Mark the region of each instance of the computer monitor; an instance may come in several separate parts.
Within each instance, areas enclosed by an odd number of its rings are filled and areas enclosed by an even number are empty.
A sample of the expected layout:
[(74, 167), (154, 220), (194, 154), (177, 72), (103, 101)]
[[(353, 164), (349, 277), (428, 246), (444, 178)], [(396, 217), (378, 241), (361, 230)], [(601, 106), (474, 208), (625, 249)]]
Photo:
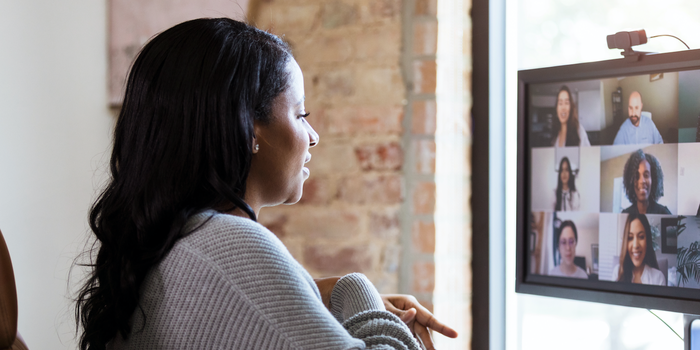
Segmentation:
[(700, 50), (684, 51), (522, 71), (518, 75), (517, 267), (516, 292), (694, 314), (700, 314)]

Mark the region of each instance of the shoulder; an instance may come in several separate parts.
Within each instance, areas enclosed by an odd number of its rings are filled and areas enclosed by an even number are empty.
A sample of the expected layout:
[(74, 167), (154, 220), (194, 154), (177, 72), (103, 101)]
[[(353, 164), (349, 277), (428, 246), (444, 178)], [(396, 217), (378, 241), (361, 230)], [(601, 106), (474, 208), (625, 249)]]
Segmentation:
[(591, 145), (586, 131), (583, 126), (579, 122), (579, 132), (580, 142), (580, 146), (589, 146)]
[(559, 266), (557, 266), (550, 269), (549, 274), (549, 275), (554, 276), (561, 276), (562, 274), (560, 269)]
[(254, 275), (258, 279), (265, 280), (270, 278), (288, 280), (291, 275), (295, 279), (312, 280), (304, 268), (295, 260), (281, 241), (271, 232), (263, 226), (250, 219), (209, 211), (205, 215), (193, 218), (196, 224), (194, 230), (175, 244), (168, 256), (170, 262), (185, 267), (195, 263), (208, 266), (208, 270), (215, 271), (228, 279), (249, 278)]
[(635, 204), (630, 205), (632, 206), (626, 208), (622, 210), (622, 213), (633, 213), (635, 208)]
[(662, 285), (666, 285), (666, 281), (665, 277), (661, 271), (655, 268), (645, 265), (645, 268), (643, 274), (647, 275), (646, 281), (642, 281), (646, 284)]
[(671, 214), (670, 210), (667, 207), (656, 202), (652, 202), (648, 211), (649, 214)]
[(619, 277), (619, 264), (616, 264), (614, 268), (613, 269), (612, 279), (613, 281), (617, 281)]
[(641, 118), (640, 117), (642, 123), (651, 127), (655, 127), (655, 123), (653, 121), (650, 117), (646, 115), (642, 115)]
[(581, 268), (577, 266), (576, 267), (576, 272), (574, 275), (574, 277), (581, 278), (588, 278), (588, 274)]
[(264, 249), (273, 251), (280, 250), (286, 251), (285, 247), (275, 235), (262, 225), (250, 219), (216, 212), (211, 210), (195, 215), (186, 225), (193, 230), (176, 244), (188, 245), (199, 250), (224, 251), (235, 253), (251, 249)]

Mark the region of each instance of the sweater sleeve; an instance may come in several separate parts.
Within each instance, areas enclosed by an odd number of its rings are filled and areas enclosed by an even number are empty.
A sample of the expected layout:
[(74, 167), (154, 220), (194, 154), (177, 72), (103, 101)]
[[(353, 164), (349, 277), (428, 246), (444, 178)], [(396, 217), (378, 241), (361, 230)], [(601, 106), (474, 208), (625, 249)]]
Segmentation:
[(275, 236), (259, 224), (226, 215), (217, 215), (204, 226), (178, 243), (163, 261), (147, 277), (140, 302), (145, 320), (137, 310), (134, 315), (134, 332), (127, 340), (115, 343), (115, 349), (311, 349), (420, 349), (407, 327), (395, 316), (385, 311), (375, 289), (364, 276), (355, 274), (342, 278), (333, 293), (343, 319), (343, 325), (324, 307), (313, 281)]
[(392, 349), (396, 348), (403, 349), (421, 349), (404, 323), (396, 316), (386, 311), (378, 291), (364, 275), (355, 273), (345, 276), (339, 280), (333, 290), (330, 303), (332, 315), (347, 329), (351, 336), (361, 339), (372, 349), (375, 345)]

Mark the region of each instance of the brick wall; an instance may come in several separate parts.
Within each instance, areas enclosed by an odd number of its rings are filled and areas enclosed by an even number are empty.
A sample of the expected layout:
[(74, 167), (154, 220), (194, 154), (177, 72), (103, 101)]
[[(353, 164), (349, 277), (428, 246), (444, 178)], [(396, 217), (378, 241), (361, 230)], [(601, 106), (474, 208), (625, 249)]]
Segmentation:
[(404, 144), (406, 84), (402, 69), (402, 0), (259, 0), (251, 10), (251, 20), (259, 27), (284, 37), (291, 45), (304, 74), (307, 110), (311, 115), (308, 120), (320, 135), (320, 144), (311, 151), (313, 157), (308, 166), (312, 174), (305, 184), (303, 198), (298, 205), (266, 208), (261, 211), (260, 221), (278, 235), (296, 258), (316, 277), (344, 274), (355, 271), (364, 272), (383, 293), (399, 292), (402, 228), (402, 207), (410, 193), (403, 171), (406, 167), (407, 149)]

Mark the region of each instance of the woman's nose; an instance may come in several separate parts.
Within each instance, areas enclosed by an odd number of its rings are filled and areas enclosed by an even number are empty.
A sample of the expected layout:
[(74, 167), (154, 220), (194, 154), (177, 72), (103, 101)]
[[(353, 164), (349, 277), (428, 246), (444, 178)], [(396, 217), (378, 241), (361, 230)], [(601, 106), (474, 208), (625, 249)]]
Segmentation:
[(309, 137), (309, 147), (313, 147), (317, 145), (319, 142), (320, 137), (310, 124), (307, 122), (306, 124), (308, 129)]

